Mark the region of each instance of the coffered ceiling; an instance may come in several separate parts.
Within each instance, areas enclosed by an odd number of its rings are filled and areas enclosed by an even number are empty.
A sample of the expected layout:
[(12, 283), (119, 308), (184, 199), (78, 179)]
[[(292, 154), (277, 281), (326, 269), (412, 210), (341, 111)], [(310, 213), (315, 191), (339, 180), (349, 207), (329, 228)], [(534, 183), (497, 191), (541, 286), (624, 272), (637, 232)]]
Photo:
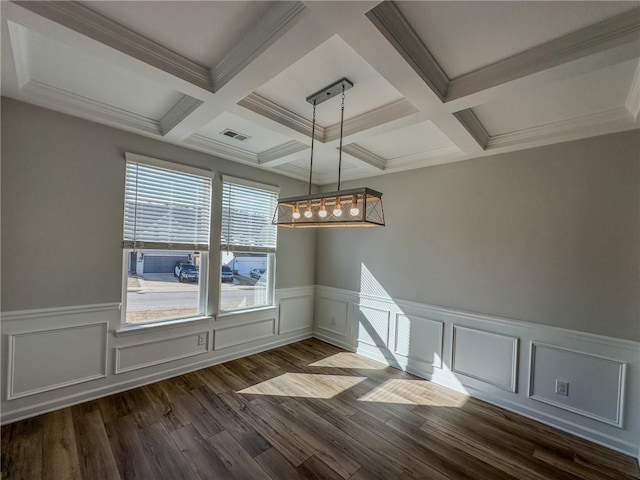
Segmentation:
[[(2, 94), (8, 96), (234, 161), (308, 181), (312, 107), (304, 98), (346, 76), (354, 85), (346, 94), (342, 179), (356, 179), (625, 130), (640, 128), (640, 2), (435, 2), (359, 2), (127, 1), (47, 2), (2, 1)], [(340, 96), (318, 105), (313, 183), (327, 184), (336, 182), (340, 118)]]

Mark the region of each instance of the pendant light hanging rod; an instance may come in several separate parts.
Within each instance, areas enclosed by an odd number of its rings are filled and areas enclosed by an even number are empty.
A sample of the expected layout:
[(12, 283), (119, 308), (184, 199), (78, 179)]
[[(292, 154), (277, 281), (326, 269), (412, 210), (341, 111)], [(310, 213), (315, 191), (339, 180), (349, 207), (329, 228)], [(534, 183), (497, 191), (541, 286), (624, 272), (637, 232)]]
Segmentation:
[(343, 136), (344, 114), (345, 88), (344, 82), (342, 85), (341, 110), (340, 134), (339, 151), (339, 156), (338, 177), (337, 190), (340, 191), (341, 181), (341, 175), (342, 153)]
[(313, 102), (313, 115), (312, 124), (311, 147), (310, 169), (309, 180), (308, 194), (311, 195), (312, 185), (313, 160), (314, 146), (315, 134), (316, 112), (316, 99)]

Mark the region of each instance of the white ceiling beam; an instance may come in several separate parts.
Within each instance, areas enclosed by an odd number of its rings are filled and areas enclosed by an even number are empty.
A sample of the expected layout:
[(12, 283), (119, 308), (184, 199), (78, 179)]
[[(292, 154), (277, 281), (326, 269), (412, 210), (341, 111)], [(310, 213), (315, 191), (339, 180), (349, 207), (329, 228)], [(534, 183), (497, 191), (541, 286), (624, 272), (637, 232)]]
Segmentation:
[[(445, 100), (448, 110), (453, 112), (485, 103), (491, 99), (502, 97), (510, 90), (532, 87), (550, 81), (566, 78), (625, 61), (640, 55), (640, 45), (638, 41), (640, 33), (640, 7), (630, 11), (547, 42), (462, 76), (455, 78), (450, 81)], [(539, 75), (543, 72), (549, 72), (544, 75)]]
[(367, 14), (369, 18), (363, 17), (351, 23), (347, 29), (338, 33), (361, 56), (404, 96), (423, 116), (416, 116), (412, 120), (420, 121), (431, 120), (442, 132), (465, 152), (470, 154), (482, 152), (482, 148), (468, 130), (459, 123), (444, 106), (442, 93), (447, 79), (431, 54), (392, 2), (384, 2)]
[[(125, 55), (157, 69), (207, 92), (213, 92), (213, 87), (210, 70), (135, 32), (77, 2), (65, 1), (44, 1), (40, 2), (24, 1), (13, 1), (11, 3), (54, 22)], [(87, 43), (60, 32), (54, 32), (50, 26), (21, 14), (15, 8), (12, 13), (27, 21), (25, 26), (50, 36), (53, 32), (55, 37), (68, 43), (72, 40), (74, 46), (81, 47)], [(130, 62), (126, 66), (131, 67)]]
[(386, 165), (386, 160), (382, 157), (375, 154), (356, 144), (343, 145), (343, 152), (349, 155), (356, 160), (377, 171), (381, 171), (385, 169)]

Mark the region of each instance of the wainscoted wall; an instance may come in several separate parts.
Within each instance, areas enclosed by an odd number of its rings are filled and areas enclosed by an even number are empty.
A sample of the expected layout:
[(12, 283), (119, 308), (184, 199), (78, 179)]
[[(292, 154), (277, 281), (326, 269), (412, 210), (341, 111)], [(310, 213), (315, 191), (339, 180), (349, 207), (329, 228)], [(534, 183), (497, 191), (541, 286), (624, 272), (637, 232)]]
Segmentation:
[[(424, 304), (396, 299), (383, 295), (369, 295), (347, 290), (317, 285), (314, 334), (317, 338), (378, 360), (455, 389), (633, 456), (638, 456), (640, 428), (640, 343), (513, 320), (446, 309)], [(556, 379), (570, 384), (567, 397), (555, 393)]]
[(3, 378), (2, 387), (2, 424), (125, 390), (208, 366), (311, 337), (313, 324), (314, 286), (280, 289), (276, 291), (276, 307), (153, 329), (116, 333), (120, 326), (119, 303), (11, 312), (2, 313)]

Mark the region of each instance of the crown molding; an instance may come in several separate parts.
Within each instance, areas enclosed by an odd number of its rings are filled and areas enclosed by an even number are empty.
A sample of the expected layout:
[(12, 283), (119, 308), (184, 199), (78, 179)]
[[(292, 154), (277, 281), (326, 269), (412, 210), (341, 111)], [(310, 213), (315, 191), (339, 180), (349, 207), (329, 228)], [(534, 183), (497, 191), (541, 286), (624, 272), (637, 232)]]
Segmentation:
[[(399, 119), (418, 112), (418, 110), (405, 98), (400, 99), (356, 116), (344, 121), (344, 138), (361, 132)], [(338, 140), (340, 136), (340, 123), (335, 124), (327, 127), (323, 130), (323, 139), (325, 143)]]
[(166, 136), (170, 131), (180, 123), (189, 115), (200, 106), (204, 102), (184, 94), (181, 99), (160, 119), (159, 124), (162, 136)]
[(248, 35), (239, 43), (212, 69), (214, 86), (217, 91), (281, 37), (308, 13), (309, 9), (301, 2), (278, 1), (260, 21), (252, 29)]
[(210, 70), (171, 50), (135, 32), (75, 1), (12, 1), (17, 5), (93, 39), (139, 60), (162, 70), (210, 92), (213, 90)]
[(633, 118), (636, 123), (640, 120), (640, 62), (634, 75), (625, 104), (626, 109), (629, 111)]
[(524, 146), (531, 143), (551, 143), (570, 140), (581, 137), (614, 132), (635, 128), (635, 121), (631, 113), (624, 107), (617, 108), (570, 119), (497, 135), (490, 138), (487, 144), (487, 150), (516, 146)]
[(35, 80), (31, 80), (19, 91), (19, 99), (31, 102), (90, 120), (121, 128), (123, 127), (157, 135), (161, 134), (159, 122), (144, 116), (76, 94), (60, 88)]
[[(312, 122), (301, 116), (254, 92), (241, 100), (237, 104), (253, 112), (263, 116), (278, 123), (310, 137), (312, 129)], [(323, 143), (325, 135), (325, 128), (316, 124), (315, 131), (315, 140)]]
[(206, 152), (229, 160), (252, 164), (254, 165), (258, 164), (258, 155), (241, 148), (235, 147), (199, 134), (193, 134), (182, 142), (184, 145), (206, 151)]
[(289, 162), (291, 156), (306, 150), (310, 150), (308, 146), (298, 141), (292, 140), (292, 141), (285, 143), (259, 153), (258, 156), (258, 163), (262, 165), (271, 167)]
[(640, 30), (640, 7), (550, 41), (451, 80), (445, 102), (458, 99), (545, 70), (628, 43), (637, 43)]
[(486, 150), (488, 143), (491, 138), (485, 128), (472, 110), (473, 109), (467, 109), (452, 113), (456, 118), (479, 144), (483, 150)]
[(28, 30), (23, 26), (8, 20), (7, 25), (12, 49), (17, 80), (19, 89), (23, 88), (31, 79), (31, 68), (28, 50)]
[(366, 164), (375, 168), (376, 169), (381, 171), (385, 169), (386, 165), (386, 160), (382, 157), (375, 154), (356, 144), (352, 144), (343, 146), (343, 152)]
[(381, 33), (442, 101), (446, 98), (449, 87), (450, 80), (442, 68), (400, 11), (395, 3), (391, 1), (382, 2), (366, 14), (369, 19)]

